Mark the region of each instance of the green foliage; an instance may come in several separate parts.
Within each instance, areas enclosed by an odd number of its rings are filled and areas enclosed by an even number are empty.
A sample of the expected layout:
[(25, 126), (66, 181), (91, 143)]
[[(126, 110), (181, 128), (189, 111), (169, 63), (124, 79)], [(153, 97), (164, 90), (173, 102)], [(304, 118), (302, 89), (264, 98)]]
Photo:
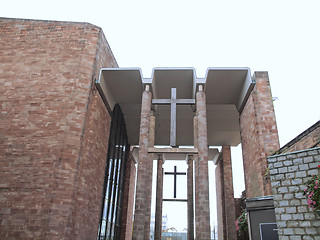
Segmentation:
[(268, 166), (265, 171), (264, 175), (266, 182), (269, 178), (269, 176), (270, 170)]
[(241, 235), (248, 231), (248, 227), (247, 216), (246, 218), (247, 214), (247, 213), (245, 209), (242, 209), (242, 211), (240, 215), (237, 219), (235, 223), (237, 232), (240, 237)]

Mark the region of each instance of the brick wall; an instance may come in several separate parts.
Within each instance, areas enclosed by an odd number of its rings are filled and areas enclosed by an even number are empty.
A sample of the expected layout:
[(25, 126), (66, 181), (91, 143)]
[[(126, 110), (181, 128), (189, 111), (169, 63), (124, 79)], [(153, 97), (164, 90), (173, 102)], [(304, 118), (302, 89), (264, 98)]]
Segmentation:
[(308, 176), (318, 174), (318, 166), (320, 163), (320, 148), (311, 149), (268, 157), (272, 189), (274, 196), (275, 211), (279, 233), (279, 239), (284, 240), (295, 239), (299, 240), (304, 239), (320, 239), (320, 218), (315, 216), (315, 214), (311, 212), (308, 206), (306, 196), (304, 196), (302, 192), (305, 188), (305, 184), (308, 180)]
[[(103, 180), (105, 173), (106, 155), (107, 157), (109, 133), (111, 118), (98, 92), (93, 83), (94, 79), (98, 79), (100, 69), (104, 67), (118, 67), (107, 41), (101, 29), (94, 26), (99, 31), (96, 39), (97, 43), (90, 53), (92, 54), (82, 60), (82, 65), (81, 69), (85, 72), (85, 79), (90, 80), (90, 91), (88, 96), (88, 100), (81, 141), (81, 146), (78, 163), (79, 163), (76, 185), (75, 205), (73, 225), (74, 223), (74, 235), (79, 239), (91, 239), (96, 237), (98, 230), (99, 220), (101, 208)], [(84, 66), (92, 64), (90, 71), (83, 70)]]
[(235, 208), (235, 203), (233, 185), (232, 169), (231, 160), (231, 151), (230, 146), (222, 146), (221, 153), (216, 163), (216, 186), (217, 192), (216, 194), (217, 198), (218, 220), (218, 235), (219, 239), (237, 239), (237, 234), (235, 226), (236, 215)]
[(125, 182), (124, 191), (123, 204), (121, 220), (121, 224), (120, 239), (122, 240), (131, 239), (132, 237), (132, 232), (133, 210), (134, 195), (135, 189), (135, 182), (136, 170), (135, 161), (131, 151), (127, 160), (125, 176)]
[(95, 239), (98, 227), (104, 171), (108, 140), (110, 117), (102, 101), (93, 84), (94, 79), (98, 77), (100, 67), (118, 67), (104, 36), (100, 28), (86, 23), (75, 23), (48, 21), (41, 21), (0, 18), (0, 172), (0, 238), (47, 239)]
[(220, 239), (226, 239), (226, 229), (225, 208), (225, 203), (224, 199), (225, 193), (224, 195), (223, 180), (223, 165), (222, 156), (221, 152), (218, 159), (217, 159), (215, 171), (215, 181), (216, 191), (217, 211), (217, 221), (218, 230), (217, 228), (218, 235)]
[(267, 72), (255, 72), (254, 77), (256, 83), (254, 88), (250, 95), (244, 108), (240, 116), (240, 123), (243, 158), (246, 192), (247, 198), (251, 198), (269, 195), (271, 195), (271, 188), (269, 183), (264, 176), (267, 168), (267, 162), (266, 157), (270, 155), (279, 149), (279, 142), (274, 110), (269, 80)]
[(311, 148), (320, 147), (320, 121), (318, 121), (318, 122), (300, 134), (299, 135), (276, 152), (276, 154), (281, 154), (296, 151), (298, 151)]

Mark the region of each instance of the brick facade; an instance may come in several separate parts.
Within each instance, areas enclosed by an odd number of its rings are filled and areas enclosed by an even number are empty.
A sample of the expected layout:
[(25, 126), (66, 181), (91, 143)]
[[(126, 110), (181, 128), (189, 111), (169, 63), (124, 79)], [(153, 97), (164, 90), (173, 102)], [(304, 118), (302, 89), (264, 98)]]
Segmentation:
[(224, 196), (225, 196), (223, 187), (224, 183), (223, 179), (223, 168), (221, 163), (221, 159), (222, 157), (220, 152), (220, 155), (216, 163), (215, 174), (216, 197), (217, 215), (217, 221), (218, 230), (217, 228), (218, 236), (221, 239), (225, 239), (226, 233), (226, 224), (224, 216), (225, 216), (225, 205)]
[(198, 157), (195, 161), (195, 201), (195, 225), (196, 229), (195, 238), (198, 240), (205, 240), (210, 239), (210, 213), (209, 196), (208, 155), (207, 123), (206, 106), (206, 97), (205, 93), (200, 89), (196, 94), (196, 107), (197, 131), (196, 129), (197, 135)]
[(276, 153), (277, 154), (281, 154), (286, 153), (303, 150), (311, 148), (320, 147), (320, 121), (319, 121), (313, 125), (309, 128), (300, 134), (295, 138), (291, 141), (279, 149)]
[(130, 152), (129, 156), (127, 160), (125, 178), (125, 182), (124, 191), (123, 204), (121, 220), (121, 225), (120, 238), (121, 240), (130, 239), (132, 238), (132, 231), (133, 209), (134, 195), (135, 189), (135, 185), (136, 169), (135, 162), (134, 158)]
[(240, 127), (243, 155), (244, 173), (247, 198), (251, 198), (269, 195), (271, 195), (271, 189), (270, 184), (265, 177), (265, 173), (267, 168), (267, 161), (266, 157), (269, 156), (279, 149), (279, 142), (274, 110), (268, 75), (267, 72), (255, 72), (254, 76), (255, 86), (249, 97), (245, 106), (240, 116)]
[(163, 158), (162, 160), (160, 156), (157, 161), (157, 174), (156, 193), (156, 198), (155, 215), (154, 234), (154, 239), (157, 240), (161, 240), (162, 230), (162, 221), (163, 197), (163, 176), (164, 172), (163, 167)]
[[(118, 67), (101, 28), (87, 23), (78, 23), (13, 19), (0, 18), (0, 172), (0, 238), (47, 239), (96, 239), (99, 221), (103, 183), (111, 117), (94, 85), (101, 67)], [(277, 131), (268, 77), (266, 72), (259, 72), (255, 74), (256, 84), (240, 116), (240, 121), (247, 197), (253, 197), (271, 194), (270, 185), (264, 176), (267, 166), (266, 157), (279, 148)], [(208, 239), (210, 233), (209, 216), (208, 165), (207, 127), (204, 92), (197, 93), (197, 116), (195, 146), (199, 147), (199, 155), (195, 161), (195, 192), (196, 229), (197, 239)], [(150, 203), (151, 185), (152, 163), (147, 151), (148, 147), (149, 127), (144, 125), (141, 134), (140, 151), (139, 155), (140, 167), (137, 188), (135, 239), (149, 238)], [(127, 166), (126, 179), (127, 183), (124, 200), (125, 205), (122, 217), (121, 239), (131, 238), (131, 227), (135, 167), (132, 158)], [(148, 105), (140, 124), (145, 125), (150, 116), (150, 108)], [(233, 192), (228, 186), (226, 198), (233, 198)], [(229, 208), (225, 211), (235, 211)]]
[(310, 211), (307, 202), (306, 195), (305, 197), (301, 191), (305, 189), (305, 185), (310, 175), (315, 175), (319, 173), (318, 165), (320, 164), (320, 148), (314, 148), (312, 149), (272, 156), (268, 158), (270, 173), (271, 184), (274, 197), (275, 212), (279, 231), (279, 239), (284, 240), (295, 239), (299, 240), (306, 239), (320, 239), (320, 218)]
[(140, 124), (139, 147), (139, 152), (136, 189), (135, 208), (134, 222), (133, 229), (133, 233), (132, 240), (148, 239), (150, 232), (150, 217), (149, 220), (149, 224), (147, 219), (150, 215), (150, 213), (145, 211), (150, 211), (149, 206), (149, 198), (148, 194), (149, 186), (153, 184), (150, 181), (150, 174), (152, 180), (152, 172), (149, 167), (150, 157), (148, 153), (149, 142), (150, 120), (151, 107), (152, 93), (147, 90), (143, 92), (142, 99), (141, 113)]
[(188, 222), (187, 229), (188, 227), (187, 235), (187, 239), (189, 240), (193, 240), (194, 238), (194, 157), (188, 156), (188, 160), (187, 161), (188, 165), (187, 176), (187, 209), (188, 213), (187, 218), (188, 218)]
[(215, 171), (216, 173), (217, 204), (218, 218), (218, 235), (219, 239), (225, 240), (230, 239), (237, 239), (237, 234), (235, 226), (236, 215), (235, 208), (235, 203), (233, 185), (232, 169), (231, 160), (231, 151), (230, 146), (223, 146), (219, 157), (216, 163), (217, 166)]
[(118, 67), (101, 29), (90, 24), (47, 21), (41, 21), (1, 18), (0, 23), (0, 82), (1, 86), (0, 91), (0, 172), (0, 238), (47, 239), (94, 239), (97, 233), (102, 195), (102, 189), (109, 133), (110, 116), (93, 84), (99, 73), (100, 67)]

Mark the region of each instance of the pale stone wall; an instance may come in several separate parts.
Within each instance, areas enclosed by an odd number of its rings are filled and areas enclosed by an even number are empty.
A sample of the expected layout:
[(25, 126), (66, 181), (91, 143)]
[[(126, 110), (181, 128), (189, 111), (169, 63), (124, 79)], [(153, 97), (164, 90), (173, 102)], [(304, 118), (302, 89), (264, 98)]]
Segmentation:
[(302, 191), (307, 187), (305, 185), (311, 175), (316, 175), (319, 171), (318, 166), (320, 163), (320, 148), (314, 148), (312, 149), (267, 157), (269, 165), (271, 184), (274, 197), (275, 212), (279, 231), (279, 239), (283, 240), (296, 239), (320, 239), (320, 217), (318, 217), (309, 209), (306, 196), (304, 196)]

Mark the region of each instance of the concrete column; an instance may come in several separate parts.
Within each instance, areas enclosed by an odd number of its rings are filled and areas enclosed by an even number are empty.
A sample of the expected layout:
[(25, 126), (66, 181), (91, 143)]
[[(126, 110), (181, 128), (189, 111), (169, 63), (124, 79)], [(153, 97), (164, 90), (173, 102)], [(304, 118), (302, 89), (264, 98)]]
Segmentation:
[(190, 240), (194, 240), (194, 209), (193, 190), (193, 156), (188, 156), (188, 161), (187, 180), (187, 195), (188, 203), (187, 201), (188, 217), (188, 234), (187, 239)]
[(163, 155), (159, 154), (159, 158), (157, 164), (157, 177), (156, 196), (156, 203), (155, 222), (155, 228), (154, 239), (157, 240), (161, 240), (162, 226), (162, 217), (163, 189), (163, 161), (162, 156)]
[(141, 113), (140, 126), (139, 149), (137, 180), (136, 194), (133, 233), (132, 240), (144, 240), (145, 236), (145, 231), (148, 231), (147, 227), (145, 227), (146, 221), (146, 207), (148, 206), (147, 193), (147, 187), (150, 183), (148, 174), (152, 173), (148, 167), (149, 156), (148, 155), (149, 140), (150, 120), (150, 116), (152, 96), (148, 86), (146, 86), (146, 89), (143, 93), (142, 98)]
[(221, 155), (216, 163), (217, 167), (216, 168), (216, 173), (217, 193), (216, 191), (218, 214), (218, 229), (219, 239), (226, 239), (224, 240), (233, 239), (237, 239), (237, 233), (235, 227), (235, 222), (236, 218), (235, 213), (235, 204), (233, 186), (232, 168), (231, 159), (231, 151), (230, 146), (223, 146), (221, 151)]
[(195, 207), (196, 233), (196, 240), (206, 240), (210, 239), (210, 217), (209, 194), (208, 167), (208, 150), (207, 129), (206, 106), (206, 97), (202, 87), (200, 84), (199, 90), (196, 94), (196, 103), (197, 131), (198, 139), (197, 137), (198, 145), (198, 162), (196, 165), (196, 187), (195, 192), (197, 193)]

